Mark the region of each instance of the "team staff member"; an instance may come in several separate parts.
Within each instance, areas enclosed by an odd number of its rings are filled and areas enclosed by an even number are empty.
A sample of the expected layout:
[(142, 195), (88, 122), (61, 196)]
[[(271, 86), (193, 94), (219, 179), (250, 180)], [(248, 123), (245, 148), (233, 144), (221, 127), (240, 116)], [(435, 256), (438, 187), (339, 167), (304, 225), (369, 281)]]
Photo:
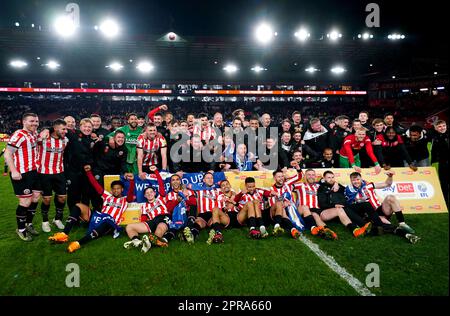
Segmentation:
[(37, 115), (33, 113), (25, 113), (22, 117), (23, 128), (14, 132), (9, 141), (4, 155), (6, 162), (11, 170), (10, 175), (11, 180), (14, 191), (19, 203), (16, 210), (17, 229), (16, 232), (20, 239), (24, 241), (32, 241), (31, 235), (38, 235), (37, 231), (33, 227), (32, 222), (40, 196), (39, 183), (38, 175), (36, 170), (37, 166), (36, 162), (37, 156), (37, 129), (39, 125), (39, 120)]
[(67, 181), (67, 203), (69, 208), (70, 214), (65, 223), (64, 231), (67, 235), (71, 231), (72, 227), (80, 220), (80, 215), (81, 211), (77, 205), (88, 200), (89, 183), (84, 170), (84, 165), (88, 164), (92, 166), (93, 160), (92, 150), (96, 142), (91, 138), (92, 128), (92, 124), (89, 118), (85, 118), (80, 121), (80, 130), (76, 134), (68, 133), (66, 135), (69, 139), (70, 148), (71, 148), (69, 159), (71, 164), (65, 165), (65, 173)]
[[(125, 134), (119, 130), (114, 133), (113, 142), (109, 143), (110, 142), (98, 141), (95, 145), (93, 151), (94, 163), (92, 171), (98, 182), (103, 186), (104, 182), (103, 181), (105, 175), (110, 174), (119, 174), (128, 176), (132, 174), (127, 173), (126, 157), (127, 159), (127, 150), (125, 144)], [(89, 197), (95, 209), (100, 209), (101, 207), (102, 200), (92, 187), (89, 187)]]

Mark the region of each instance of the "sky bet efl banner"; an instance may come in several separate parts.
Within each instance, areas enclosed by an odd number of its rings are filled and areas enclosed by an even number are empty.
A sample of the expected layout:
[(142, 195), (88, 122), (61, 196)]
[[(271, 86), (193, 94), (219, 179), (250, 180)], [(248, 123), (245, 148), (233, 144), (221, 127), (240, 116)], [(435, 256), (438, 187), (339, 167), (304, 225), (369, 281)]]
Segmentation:
[[(416, 173), (408, 168), (392, 168), (391, 171), (395, 172), (393, 184), (390, 187), (376, 191), (381, 202), (389, 193), (395, 195), (399, 200), (405, 214), (436, 213), (448, 212), (443, 196), (435, 168), (431, 167), (420, 167)], [(256, 187), (269, 188), (273, 185), (272, 171), (252, 171), (238, 173), (230, 172), (218, 172), (214, 173), (214, 179), (216, 183), (227, 178), (230, 182), (233, 189), (237, 192), (245, 186), (244, 181), (246, 177), (254, 177), (256, 182)], [(146, 187), (153, 186), (156, 190), (158, 186), (155, 176), (151, 174), (147, 180), (142, 180), (136, 177), (135, 180), (135, 191), (137, 198), (137, 203), (130, 203), (128, 208), (124, 215), (124, 220), (122, 224), (126, 224), (139, 221), (140, 215), (140, 207), (139, 203), (145, 202), (143, 192)], [(363, 169), (362, 174), (363, 179), (369, 182), (380, 183), (385, 181), (386, 176), (383, 170), (378, 176), (373, 169)], [(350, 183), (349, 175), (355, 170), (351, 169), (331, 169), (334, 173), (337, 181), (345, 186)], [(182, 184), (197, 183), (203, 182), (203, 173), (188, 173), (183, 175)], [(111, 181), (121, 178), (116, 175), (108, 175), (104, 177), (105, 188), (109, 190)], [(170, 182), (170, 174), (166, 173), (161, 174), (164, 181), (166, 192), (169, 192)], [(315, 169), (319, 180), (325, 169)], [(291, 169), (287, 176), (292, 176), (296, 173)], [(128, 182), (124, 180), (126, 193), (128, 189)]]

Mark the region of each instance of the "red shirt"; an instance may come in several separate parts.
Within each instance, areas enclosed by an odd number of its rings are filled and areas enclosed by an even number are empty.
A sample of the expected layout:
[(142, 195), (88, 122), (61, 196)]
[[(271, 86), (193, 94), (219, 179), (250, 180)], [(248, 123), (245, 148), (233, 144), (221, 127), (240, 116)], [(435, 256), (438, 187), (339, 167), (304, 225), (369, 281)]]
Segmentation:
[(68, 142), (68, 138), (66, 137), (63, 139), (57, 139), (50, 137), (38, 143), (38, 151), (39, 155), (38, 164), (38, 172), (42, 174), (59, 174), (64, 172), (63, 158), (64, 152)]
[(358, 154), (364, 147), (368, 155), (374, 163), (378, 163), (377, 159), (374, 154), (372, 144), (370, 138), (366, 135), (362, 141), (357, 140), (354, 134), (345, 137), (341, 150), (340, 148), (340, 155), (346, 158), (348, 158), (350, 165), (354, 165), (355, 161), (354, 156)]
[(298, 174), (293, 177), (285, 181), (285, 182), (282, 187), (278, 187), (274, 184), (271, 189), (276, 192), (277, 192), (277, 196), (273, 196), (269, 198), (269, 206), (273, 206), (276, 203), (277, 197), (283, 195), (284, 193), (288, 193), (292, 195), (293, 184), (301, 179), (301, 174)]
[(162, 148), (167, 147), (167, 143), (165, 139), (161, 134), (157, 134), (155, 138), (152, 140), (145, 137), (143, 133), (138, 137), (137, 142), (138, 142), (137, 147), (143, 150), (143, 161), (142, 166), (152, 166), (158, 164), (158, 152)]
[(127, 209), (127, 197), (119, 197), (117, 198), (107, 191), (104, 191), (102, 195), (103, 201), (102, 213), (108, 214), (112, 217), (113, 217), (116, 223), (116, 224), (120, 224), (122, 222), (123, 218), (122, 216), (124, 211)]
[(298, 205), (301, 206), (306, 206), (312, 209), (312, 208), (319, 209), (319, 207), (317, 195), (317, 191), (319, 187), (319, 184), (315, 183), (311, 184), (307, 183), (297, 183), (295, 184), (294, 185), (294, 191), (296, 191), (298, 196)]
[(147, 203), (141, 205), (141, 211), (142, 215), (147, 215), (149, 218), (149, 220), (153, 220), (156, 217), (160, 215), (169, 215), (169, 213), (165, 202), (164, 201), (164, 197), (159, 196), (159, 197), (155, 199), (152, 203), (148, 202), (145, 202)]
[(37, 169), (37, 164), (36, 164), (38, 155), (37, 150), (37, 134), (29, 132), (23, 129), (20, 129), (13, 133), (7, 145), (17, 148), (13, 155), (13, 161), (16, 168), (21, 174), (32, 171)]

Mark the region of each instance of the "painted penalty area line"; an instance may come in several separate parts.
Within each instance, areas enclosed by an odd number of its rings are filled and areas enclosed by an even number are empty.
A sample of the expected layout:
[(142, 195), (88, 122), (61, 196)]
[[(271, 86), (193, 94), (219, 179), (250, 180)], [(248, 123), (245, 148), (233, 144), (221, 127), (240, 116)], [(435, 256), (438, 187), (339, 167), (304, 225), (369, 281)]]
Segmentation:
[(301, 235), (300, 240), (312, 251), (332, 270), (336, 273), (343, 279), (353, 288), (357, 291), (356, 292), (362, 296), (375, 296), (366, 286), (351, 274), (344, 268), (337, 263), (333, 257), (327, 254), (319, 248), (319, 246), (308, 239), (303, 235)]

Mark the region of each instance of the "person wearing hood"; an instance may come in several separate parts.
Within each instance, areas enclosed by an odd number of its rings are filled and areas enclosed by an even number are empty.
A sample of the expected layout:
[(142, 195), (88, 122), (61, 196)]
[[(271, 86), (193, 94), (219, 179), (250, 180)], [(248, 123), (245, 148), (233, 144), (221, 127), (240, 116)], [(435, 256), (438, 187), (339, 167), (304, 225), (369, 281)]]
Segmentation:
[[(430, 166), (429, 153), (428, 148), (428, 144), (431, 140), (428, 136), (425, 130), (421, 127), (417, 125), (413, 125), (406, 131), (404, 140), (406, 149), (411, 158), (413, 163), (418, 167), (423, 167)], [(404, 161), (406, 168), (408, 165), (407, 161)]]

